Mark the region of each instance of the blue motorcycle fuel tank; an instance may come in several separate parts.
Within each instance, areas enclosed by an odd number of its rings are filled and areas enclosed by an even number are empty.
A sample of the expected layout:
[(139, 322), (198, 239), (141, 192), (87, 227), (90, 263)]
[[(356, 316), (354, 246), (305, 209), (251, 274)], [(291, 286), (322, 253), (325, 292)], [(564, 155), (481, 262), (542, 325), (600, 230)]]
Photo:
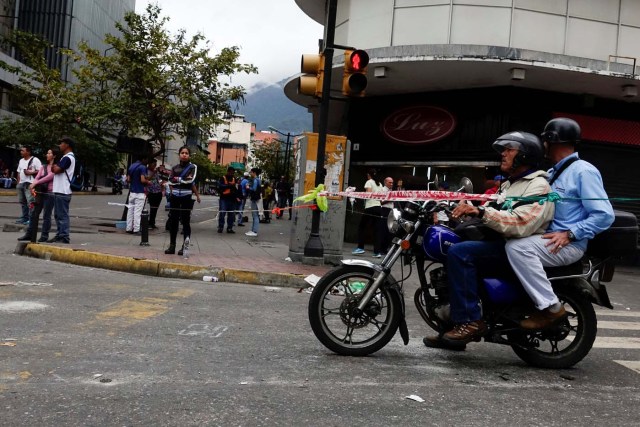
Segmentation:
[(448, 227), (440, 225), (435, 225), (427, 228), (423, 237), (423, 250), (430, 260), (442, 263), (445, 263), (448, 251), (451, 246), (462, 241), (463, 240)]
[(528, 297), (521, 285), (517, 282), (513, 282), (509, 280), (501, 278), (485, 278), (482, 279), (484, 287), (489, 298), (494, 304), (510, 304), (522, 300), (526, 300)]

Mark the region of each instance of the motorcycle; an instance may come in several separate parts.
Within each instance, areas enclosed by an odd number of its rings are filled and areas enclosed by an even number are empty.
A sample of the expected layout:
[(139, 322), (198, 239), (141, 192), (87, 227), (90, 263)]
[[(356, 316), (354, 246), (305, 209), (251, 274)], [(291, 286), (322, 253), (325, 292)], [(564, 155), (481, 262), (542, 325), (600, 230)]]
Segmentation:
[[(320, 279), (311, 293), (308, 309), (309, 320), (314, 334), (322, 344), (335, 353), (352, 356), (366, 356), (383, 348), (399, 331), (405, 346), (409, 341), (403, 285), (416, 267), (420, 285), (414, 295), (414, 302), (419, 313), (428, 326), (438, 333), (443, 333), (453, 328), (450, 313), (446, 265), (448, 248), (464, 240), (451, 227), (435, 224), (434, 213), (451, 210), (448, 202), (427, 201), (421, 203), (407, 202), (402, 210), (394, 209), (389, 215), (387, 226), (394, 237), (392, 247), (379, 265), (365, 260), (357, 259), (344, 260)], [(592, 240), (583, 259), (571, 265), (546, 269), (554, 290), (569, 316), (545, 330), (523, 330), (518, 324), (536, 309), (508, 265), (504, 267), (505, 274), (484, 275), (480, 279), (479, 291), (483, 316), (488, 328), (483, 341), (510, 346), (517, 356), (530, 365), (545, 368), (568, 368), (581, 361), (589, 352), (596, 338), (597, 320), (593, 304), (613, 309), (603, 283), (612, 281), (616, 258), (634, 253), (637, 245), (638, 228), (636, 215), (615, 210), (616, 219), (612, 227)], [(392, 267), (401, 260), (401, 279), (397, 280), (391, 273)], [(470, 192), (470, 180), (465, 180), (465, 191)], [(408, 275), (403, 274), (405, 265), (409, 268)]]
[(112, 179), (112, 194), (115, 195), (119, 194), (120, 195), (122, 194), (123, 186), (122, 180), (119, 177), (115, 176)]

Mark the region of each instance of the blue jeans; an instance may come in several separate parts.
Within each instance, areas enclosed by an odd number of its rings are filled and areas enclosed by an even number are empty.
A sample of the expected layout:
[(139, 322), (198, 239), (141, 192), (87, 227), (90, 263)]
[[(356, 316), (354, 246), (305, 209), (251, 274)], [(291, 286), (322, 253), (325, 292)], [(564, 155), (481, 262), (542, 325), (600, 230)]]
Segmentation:
[(238, 224), (242, 224), (243, 222), (243, 215), (247, 199), (246, 198), (242, 198), (239, 204), (238, 209)]
[(235, 210), (236, 210), (237, 202), (235, 198), (227, 199), (220, 198), (219, 203), (218, 226), (219, 229), (223, 229), (225, 222), (225, 214), (226, 216), (226, 221), (228, 230), (232, 229), (234, 224)]
[(258, 233), (259, 223), (259, 218), (258, 201), (253, 201), (253, 200), (250, 202), (252, 214), (252, 230), (254, 233)]
[(497, 241), (465, 241), (451, 246), (447, 255), (447, 270), (450, 294), (451, 318), (455, 324), (467, 323), (481, 319), (482, 315), (479, 303), (478, 289), (480, 282), (479, 270), (490, 272), (509, 271), (509, 263), (505, 250), (505, 240)]
[(70, 240), (70, 234), (69, 207), (71, 199), (71, 194), (54, 193), (55, 217), (57, 230), (56, 233), (56, 238), (59, 239)]
[[(36, 220), (42, 211), (43, 212), (43, 216), (41, 238), (46, 240), (49, 236), (49, 232), (51, 227), (51, 214), (54, 207), (54, 193), (46, 193), (42, 194), (40, 203), (37, 202), (31, 215), (30, 224), (27, 230), (26, 234), (30, 236), (37, 221)], [(37, 230), (35, 230), (36, 234)]]
[(29, 189), (31, 182), (22, 182), (17, 185), (16, 190), (17, 190), (18, 200), (21, 206), (21, 217), (18, 219), (25, 223), (30, 220), (30, 216), (32, 209), (28, 206), (35, 201)]

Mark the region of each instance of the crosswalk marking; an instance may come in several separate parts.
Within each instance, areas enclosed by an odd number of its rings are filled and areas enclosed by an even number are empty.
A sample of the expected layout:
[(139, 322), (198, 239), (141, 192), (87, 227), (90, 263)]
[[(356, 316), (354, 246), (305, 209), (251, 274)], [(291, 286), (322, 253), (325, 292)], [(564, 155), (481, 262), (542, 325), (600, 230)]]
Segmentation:
[(598, 329), (604, 329), (627, 330), (633, 331), (640, 330), (640, 322), (636, 322), (614, 321), (604, 321), (600, 320), (602, 321), (598, 321)]
[(640, 312), (629, 311), (611, 310), (596, 310), (596, 314), (598, 317), (603, 316), (626, 317), (639, 317), (640, 319)]
[(640, 373), (640, 361), (630, 361), (614, 360), (614, 362), (626, 367), (636, 372), (636, 373)]
[(605, 348), (628, 349), (640, 349), (640, 338), (636, 337), (597, 337), (595, 342), (592, 348)]

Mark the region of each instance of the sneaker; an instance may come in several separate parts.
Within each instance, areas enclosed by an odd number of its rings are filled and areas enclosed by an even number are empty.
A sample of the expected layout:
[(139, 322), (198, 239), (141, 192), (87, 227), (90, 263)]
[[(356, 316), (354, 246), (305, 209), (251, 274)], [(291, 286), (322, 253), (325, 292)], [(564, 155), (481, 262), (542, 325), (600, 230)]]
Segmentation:
[(541, 311), (538, 311), (525, 320), (521, 321), (520, 325), (523, 329), (532, 330), (540, 330), (545, 329), (552, 326), (566, 317), (567, 313), (562, 305), (558, 312), (553, 312), (548, 308)]
[(24, 224), (24, 221), (21, 219), (19, 219), (14, 222), (17, 224)]
[(258, 235), (258, 234), (252, 231), (248, 231), (250, 232), (246, 232), (245, 235), (251, 237), (257, 237)]
[(474, 321), (456, 325), (452, 330), (444, 334), (442, 338), (448, 345), (466, 344), (472, 341), (476, 341), (479, 342), (482, 336), (486, 334), (487, 330), (486, 323), (482, 320)]
[(218, 233), (222, 233), (223, 232), (223, 228), (218, 228), (217, 231)]
[(38, 242), (43, 243), (41, 242), (46, 242), (48, 241), (48, 237), (43, 236), (39, 238), (38, 241)]
[(365, 250), (361, 248), (357, 248), (352, 251), (352, 254), (357, 255), (364, 254), (365, 252)]
[(235, 231), (232, 229), (227, 229), (227, 233), (231, 234), (235, 234)]
[(376, 253), (371, 256), (374, 258), (381, 258), (382, 256), (382, 254), (378, 253)]
[(29, 235), (26, 234), (22, 236), (17, 239), (17, 241), (30, 241), (31, 239)]

